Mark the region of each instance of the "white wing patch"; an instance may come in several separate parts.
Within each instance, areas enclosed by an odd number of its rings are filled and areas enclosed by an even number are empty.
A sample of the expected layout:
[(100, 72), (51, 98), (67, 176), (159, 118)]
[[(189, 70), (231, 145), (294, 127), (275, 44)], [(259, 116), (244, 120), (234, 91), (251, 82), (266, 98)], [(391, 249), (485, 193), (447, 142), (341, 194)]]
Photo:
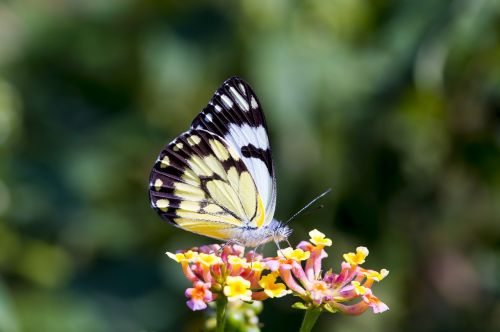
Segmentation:
[(231, 108), (233, 105), (233, 103), (231, 99), (227, 96), (223, 94), (222, 93), (221, 98), (222, 100), (225, 105), (229, 108)]
[(258, 104), (255, 98), (252, 96), (251, 101), (251, 105), (253, 109), (257, 109), (258, 108)]
[[(263, 126), (256, 127), (252, 127), (247, 124), (239, 125), (233, 123), (229, 125), (229, 134), (224, 137), (227, 142), (237, 151), (240, 151), (242, 147), (252, 145), (263, 150), (269, 149), (269, 142), (266, 130)], [(252, 175), (257, 187), (258, 191), (261, 195), (267, 211), (271, 209), (271, 205), (276, 203), (272, 200), (273, 190), (273, 178), (269, 176), (269, 171), (265, 163), (260, 158), (242, 156), (243, 161)]]
[(235, 98), (236, 102), (241, 109), (242, 107), (242, 110), (247, 112), (250, 110), (248, 102), (238, 93), (234, 87), (230, 87), (229, 90), (232, 96)]
[(251, 144), (258, 148), (260, 148), (264, 150), (269, 148), (269, 143), (267, 133), (265, 128), (261, 126), (257, 127), (252, 127), (247, 124), (239, 125), (233, 123), (229, 125), (229, 132), (231, 137), (224, 137), (228, 140), (234, 139), (232, 143), (237, 149), (237, 151), (241, 149), (241, 147)]

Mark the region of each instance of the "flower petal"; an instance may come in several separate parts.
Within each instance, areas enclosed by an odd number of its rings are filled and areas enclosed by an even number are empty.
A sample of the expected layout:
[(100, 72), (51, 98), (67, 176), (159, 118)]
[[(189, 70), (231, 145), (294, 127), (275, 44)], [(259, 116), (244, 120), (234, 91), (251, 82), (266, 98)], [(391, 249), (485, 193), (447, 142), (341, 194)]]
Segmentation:
[(324, 233), (321, 232), (316, 229), (313, 230), (309, 232), (309, 236), (311, 237), (310, 242), (318, 246), (324, 247), (325, 246), (331, 246), (332, 244), (332, 240), (328, 238), (326, 238)]

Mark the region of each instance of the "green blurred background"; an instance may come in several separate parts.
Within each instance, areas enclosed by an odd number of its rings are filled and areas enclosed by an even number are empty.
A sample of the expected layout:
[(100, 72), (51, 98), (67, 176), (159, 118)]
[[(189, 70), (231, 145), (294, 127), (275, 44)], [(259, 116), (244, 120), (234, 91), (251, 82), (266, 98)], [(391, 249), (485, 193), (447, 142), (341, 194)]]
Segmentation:
[[(41, 331), (201, 331), (204, 314), (188, 311), (183, 293), (188, 284), (177, 265), (163, 253), (212, 241), (173, 228), (159, 219), (149, 205), (147, 190), (149, 171), (160, 149), (186, 128), (224, 79), (237, 74), (247, 80), (258, 94), (266, 112), (278, 177), (277, 219), (285, 219), (326, 188), (333, 187), (333, 193), (321, 201), (326, 208), (293, 221), (292, 244), (307, 238), (307, 231), (317, 227), (335, 240), (326, 265), (337, 269), (342, 253), (363, 244), (371, 249), (367, 267), (390, 269), (391, 275), (373, 289), (392, 309), (380, 316), (367, 313), (358, 318), (323, 314), (316, 331), (500, 331), (500, 1), (474, 0), (437, 1), (339, 0), (284, 1), (248, 0), (239, 1), (27, 0), (0, 2), (0, 332)], [(264, 331), (297, 330), (303, 313), (290, 309), (292, 298), (266, 301), (263, 315)]]

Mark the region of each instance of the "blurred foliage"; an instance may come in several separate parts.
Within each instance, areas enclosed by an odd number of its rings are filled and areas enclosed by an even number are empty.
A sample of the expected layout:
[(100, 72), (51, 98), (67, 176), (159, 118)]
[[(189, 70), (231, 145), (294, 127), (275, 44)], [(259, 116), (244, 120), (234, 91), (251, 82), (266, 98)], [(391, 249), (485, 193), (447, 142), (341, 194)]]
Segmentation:
[[(227, 318), (225, 327), (225, 331), (230, 332), (261, 332), (258, 315), (262, 312), (263, 306), (262, 302), (256, 301), (249, 303), (238, 301), (236, 302), (229, 302), (227, 309)], [(210, 310), (207, 310), (205, 325), (203, 331), (210, 332), (215, 332), (217, 327), (216, 310), (215, 302), (209, 303)]]
[[(208, 242), (161, 222), (148, 205), (147, 186), (149, 171), (161, 147), (185, 129), (224, 79), (237, 74), (250, 82), (259, 95), (267, 116), (278, 177), (278, 218), (285, 219), (328, 186), (334, 193), (324, 200), (324, 210), (294, 220), (292, 242), (306, 238), (306, 231), (316, 227), (334, 238), (338, 254), (329, 258), (334, 266), (343, 252), (362, 244), (371, 248), (370, 264), (392, 270), (388, 279), (376, 291), (392, 310), (380, 316), (369, 314), (355, 319), (338, 315), (321, 317), (317, 330), (362, 331), (499, 331), (500, 323), (500, 2), (493, 0), (405, 0), (209, 1), (57, 0), (0, 1), (0, 331), (201, 331), (204, 314), (190, 312), (184, 304), (185, 281), (163, 252)], [(302, 314), (290, 309), (292, 298), (266, 302), (261, 318), (264, 331), (296, 330)]]

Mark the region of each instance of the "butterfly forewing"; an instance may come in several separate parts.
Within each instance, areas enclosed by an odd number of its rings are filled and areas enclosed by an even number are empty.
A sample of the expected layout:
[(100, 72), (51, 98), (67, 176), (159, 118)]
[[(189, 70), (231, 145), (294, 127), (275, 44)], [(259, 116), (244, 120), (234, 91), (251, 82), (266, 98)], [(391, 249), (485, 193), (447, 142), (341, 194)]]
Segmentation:
[(244, 80), (235, 77), (225, 81), (215, 94), (207, 106), (195, 119), (192, 124), (192, 129), (205, 129), (222, 137), (241, 157), (252, 177), (265, 207), (265, 219), (264, 224), (268, 224), (273, 219), (276, 201), (276, 184), (274, 176), (274, 167), (272, 159), (265, 118), (258, 99), (250, 86)]
[(162, 218), (186, 230), (219, 239), (228, 240), (233, 237), (238, 228), (249, 226), (254, 227), (260, 227), (264, 223), (265, 213), (263, 203), (251, 174), (246, 165), (236, 150), (231, 147), (222, 137), (203, 129), (192, 129), (178, 137), (161, 152), (153, 168), (150, 178), (150, 198), (152, 206)]

